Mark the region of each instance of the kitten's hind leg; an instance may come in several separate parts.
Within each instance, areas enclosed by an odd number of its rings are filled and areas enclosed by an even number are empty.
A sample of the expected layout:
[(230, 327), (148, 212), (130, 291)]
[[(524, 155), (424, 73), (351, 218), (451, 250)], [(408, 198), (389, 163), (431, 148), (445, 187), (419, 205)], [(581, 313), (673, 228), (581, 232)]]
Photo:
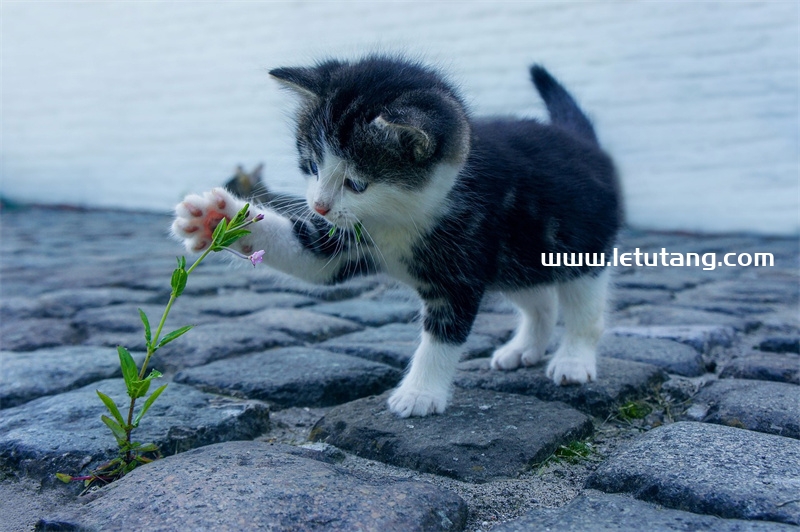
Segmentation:
[(505, 294), (518, 308), (520, 312), (520, 320), (514, 335), (507, 343), (496, 350), (492, 356), (491, 365), (492, 369), (511, 370), (516, 369), (522, 365), (529, 366), (534, 365), (542, 359), (556, 323), (558, 307), (556, 289), (553, 285), (549, 285)]
[(557, 384), (586, 383), (597, 379), (596, 362), (596, 348), (603, 330), (605, 305), (609, 276), (608, 269), (597, 275), (586, 275), (577, 279), (558, 285), (559, 302), (561, 307), (566, 331), (561, 345), (547, 366), (547, 375)]

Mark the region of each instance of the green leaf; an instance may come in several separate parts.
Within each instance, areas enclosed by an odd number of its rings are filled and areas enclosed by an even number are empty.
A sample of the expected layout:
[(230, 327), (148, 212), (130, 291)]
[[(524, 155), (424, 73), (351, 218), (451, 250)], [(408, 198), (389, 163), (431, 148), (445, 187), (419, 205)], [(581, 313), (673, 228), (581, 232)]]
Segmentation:
[[(136, 416), (133, 422), (133, 427), (138, 427), (139, 423), (144, 415), (158, 397), (166, 388), (168, 384), (164, 384), (155, 390), (147, 399), (139, 412)], [(143, 453), (147, 451), (142, 450)]]
[(176, 268), (173, 272), (171, 280), (171, 286), (175, 297), (179, 297), (185, 288), (188, 278), (188, 274), (185, 269), (181, 268)]
[(361, 242), (362, 236), (362, 224), (360, 223), (356, 223), (354, 227), (354, 230), (356, 238), (356, 242)]
[(122, 426), (124, 426), (125, 422), (119, 410), (111, 398), (98, 390), (95, 391), (105, 405), (116, 421)]
[(72, 476), (61, 473), (56, 473), (56, 477), (60, 480), (65, 483), (69, 483), (72, 482), (73, 477)]
[(176, 339), (184, 334), (190, 330), (195, 326), (189, 325), (178, 329), (164, 336), (155, 348), (159, 348)]
[(177, 258), (178, 269), (185, 269), (186, 265), (186, 260), (185, 256), (180, 256), (182, 257)]
[(137, 399), (145, 395), (149, 389), (151, 380), (150, 378), (146, 378), (141, 380), (137, 380), (132, 387), (132, 392), (130, 395), (132, 398)]
[(228, 221), (226, 218), (222, 218), (215, 229), (212, 235), (212, 243), (217, 244), (220, 238), (224, 235), (227, 230), (228, 225)]
[(228, 225), (229, 228), (236, 228), (244, 223), (245, 223), (245, 219), (249, 211), (250, 203), (244, 205), (244, 206), (234, 217)]
[(331, 238), (336, 234), (337, 228), (334, 224), (329, 230), (328, 233), (328, 237)]
[(145, 331), (145, 334), (146, 344), (149, 349), (151, 342), (151, 327), (148, 319), (144, 311), (140, 307), (138, 310), (141, 320), (143, 323)]
[(124, 429), (118, 423), (107, 416), (103, 415), (102, 414), (101, 419), (111, 430), (117, 440), (118, 443), (121, 444), (125, 443), (127, 439), (127, 435)]
[[(140, 445), (136, 447), (136, 451), (140, 453), (154, 452), (158, 452), (158, 446), (152, 443), (149, 443), (145, 444), (140, 444)], [(164, 387), (166, 386), (165, 384)]]
[(251, 232), (247, 230), (239, 229), (224, 236), (220, 242), (218, 251), (219, 251), (223, 248), (228, 247), (236, 241), (250, 233)]
[(125, 381), (129, 396), (133, 397), (132, 392), (132, 387), (135, 382), (138, 381), (138, 372), (136, 363), (127, 349), (121, 346), (118, 346), (118, 351), (123, 377)]

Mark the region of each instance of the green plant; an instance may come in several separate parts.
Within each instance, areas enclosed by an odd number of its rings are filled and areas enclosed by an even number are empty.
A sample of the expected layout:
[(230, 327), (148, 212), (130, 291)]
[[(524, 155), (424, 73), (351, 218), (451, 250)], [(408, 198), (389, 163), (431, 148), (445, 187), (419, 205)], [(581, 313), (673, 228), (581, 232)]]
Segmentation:
[(539, 474), (548, 466), (552, 464), (564, 463), (575, 464), (587, 460), (592, 460), (597, 452), (594, 448), (591, 443), (579, 440), (575, 440), (566, 445), (560, 445), (549, 457), (539, 464)]
[(146, 345), (146, 354), (140, 369), (129, 351), (121, 345), (117, 348), (122, 374), (130, 400), (126, 417), (109, 396), (97, 390), (96, 393), (111, 415), (102, 415), (101, 420), (110, 429), (118, 445), (118, 455), (86, 476), (71, 476), (60, 472), (55, 475), (64, 482), (83, 481), (86, 488), (97, 482), (108, 483), (120, 478), (140, 465), (154, 460), (149, 455), (158, 457), (158, 447), (152, 443), (143, 444), (132, 440), (132, 433), (138, 427), (146, 413), (166, 388), (167, 384), (158, 387), (144, 401), (140, 409), (136, 413), (136, 402), (147, 395), (153, 380), (163, 375), (155, 369), (146, 374), (150, 359), (156, 351), (188, 332), (193, 326), (184, 326), (162, 336), (163, 329), (171, 309), (184, 290), (189, 276), (210, 253), (224, 250), (251, 261), (254, 266), (262, 261), (264, 250), (257, 251), (250, 256), (246, 256), (230, 248), (233, 243), (249, 233), (246, 227), (263, 219), (263, 214), (248, 220), (249, 205), (245, 205), (231, 221), (222, 218), (212, 234), (212, 243), (187, 270), (185, 257), (179, 257), (171, 278), (171, 295), (154, 333), (148, 318), (143, 310), (138, 309), (143, 326)]
[(648, 404), (642, 401), (630, 401), (618, 407), (618, 412), (617, 414), (620, 419), (624, 421), (629, 422), (634, 420), (643, 419), (649, 415), (654, 409)]
[[(355, 235), (356, 242), (360, 243), (362, 239), (363, 229), (363, 225), (359, 222), (354, 225), (353, 229), (354, 237)], [(338, 227), (332, 224), (328, 232), (328, 237), (332, 238), (338, 231)]]

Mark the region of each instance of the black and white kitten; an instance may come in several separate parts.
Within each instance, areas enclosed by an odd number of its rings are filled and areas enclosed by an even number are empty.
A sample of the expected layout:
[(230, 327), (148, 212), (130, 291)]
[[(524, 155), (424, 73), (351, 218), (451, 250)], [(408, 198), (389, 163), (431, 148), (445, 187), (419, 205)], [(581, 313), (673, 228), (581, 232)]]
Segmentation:
[[(262, 213), (265, 219), (252, 227), (253, 233), (236, 243), (243, 252), (264, 248), (264, 260), (273, 267), (314, 283), (337, 283), (358, 275), (383, 272), (414, 287), (424, 302), (422, 339), (404, 379), (388, 400), (390, 410), (402, 417), (444, 412), (460, 354), (486, 290), (499, 290), (520, 308), (521, 320), (513, 338), (493, 353), (492, 368), (508, 370), (537, 363), (543, 357), (561, 307), (566, 331), (562, 344), (547, 367), (547, 373), (557, 384), (582, 383), (596, 379), (596, 346), (602, 331), (608, 275), (603, 267), (543, 267), (542, 253), (607, 253), (621, 224), (621, 201), (613, 163), (599, 146), (591, 123), (563, 87), (540, 66), (531, 67), (532, 80), (544, 100), (552, 120), (549, 125), (532, 120), (470, 118), (458, 93), (436, 71), (408, 59), (376, 55), (354, 62), (327, 61), (310, 68), (278, 68), (269, 74), (302, 97), (296, 131), (301, 171), (306, 175), (308, 208), (302, 213), (266, 207), (252, 207), (251, 216)], [(221, 216), (232, 217), (244, 204), (220, 188), (201, 195), (188, 196), (177, 208), (173, 231), (192, 252), (209, 246), (211, 231)]]

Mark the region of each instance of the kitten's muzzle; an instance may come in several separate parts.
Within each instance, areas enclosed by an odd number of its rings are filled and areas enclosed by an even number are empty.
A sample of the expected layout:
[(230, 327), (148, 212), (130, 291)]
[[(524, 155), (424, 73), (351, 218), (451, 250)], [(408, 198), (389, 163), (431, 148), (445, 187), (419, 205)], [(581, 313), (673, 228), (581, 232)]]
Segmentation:
[(330, 212), (330, 205), (327, 204), (319, 201), (318, 201), (314, 203), (314, 210), (319, 214), (323, 216)]

